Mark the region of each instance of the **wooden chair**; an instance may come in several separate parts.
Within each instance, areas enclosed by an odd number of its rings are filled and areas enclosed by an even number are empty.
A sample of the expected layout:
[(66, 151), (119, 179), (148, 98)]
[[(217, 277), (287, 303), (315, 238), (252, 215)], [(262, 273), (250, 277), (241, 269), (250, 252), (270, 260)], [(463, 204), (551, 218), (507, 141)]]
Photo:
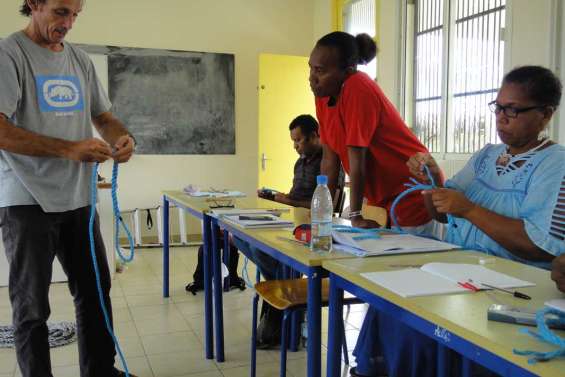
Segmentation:
[(387, 224), (387, 212), (385, 208), (379, 207), (363, 204), (362, 208), (361, 213), (364, 218), (373, 220), (380, 224), (381, 226), (385, 227)]
[[(297, 310), (305, 310), (307, 303), (307, 279), (298, 278), (300, 279), (280, 280), (272, 280), (260, 282), (255, 285), (256, 294), (256, 298), (261, 297), (265, 301), (275, 308), (283, 311), (283, 315), (281, 333), (280, 357), (281, 361), (280, 370), (280, 377), (286, 376), (286, 369), (289, 325), (291, 314)], [(253, 315), (251, 367), (251, 376), (255, 377), (256, 367), (256, 348), (257, 306), (255, 301), (253, 308), (254, 312)], [(329, 299), (329, 279), (322, 279), (321, 289), (322, 293), (321, 301), (323, 306), (327, 306)], [(345, 326), (341, 321), (344, 343), (342, 344), (345, 363), (349, 364), (347, 348), (345, 340)], [(363, 302), (355, 297), (346, 297), (343, 303), (348, 305)]]

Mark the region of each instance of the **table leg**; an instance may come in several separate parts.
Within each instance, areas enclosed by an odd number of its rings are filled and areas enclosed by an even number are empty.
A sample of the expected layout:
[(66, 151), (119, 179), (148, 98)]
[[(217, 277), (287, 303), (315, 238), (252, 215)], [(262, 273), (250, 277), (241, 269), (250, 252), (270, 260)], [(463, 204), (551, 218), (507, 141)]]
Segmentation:
[[(231, 251), (230, 244), (229, 233), (227, 230), (223, 230), (223, 262), (229, 269), (230, 263)], [(229, 275), (224, 281), (224, 291), (227, 292), (230, 290), (230, 282)]]
[(219, 238), (220, 230), (216, 219), (212, 219), (211, 229), (212, 251), (211, 255), (213, 264), (213, 285), (215, 322), (216, 354), (216, 359), (219, 363), (224, 361), (224, 340), (223, 317), (223, 290), (221, 264), (221, 254)]
[[(256, 377), (256, 350), (257, 352), (256, 345), (257, 334), (258, 312), (258, 305), (259, 295), (255, 292), (253, 299), (253, 316), (252, 323), (254, 326), (252, 327), (251, 360), (251, 364), (250, 377)], [(256, 275), (256, 283), (260, 282), (260, 273), (257, 268)]]
[(205, 351), (207, 359), (213, 359), (214, 356), (213, 351), (213, 324), (212, 301), (212, 272), (211, 263), (212, 259), (211, 244), (211, 221), (209, 216), (205, 215), (203, 218), (203, 241), (204, 283), (204, 289), (205, 313), (204, 317), (205, 325)]
[(472, 363), (471, 360), (466, 357), (462, 356), (462, 377), (471, 377), (472, 370), (471, 367)]
[(308, 272), (307, 315), (308, 336), (307, 343), (307, 377), (321, 377), (321, 267), (311, 267)]
[(448, 372), (448, 364), (447, 359), (448, 349), (443, 344), (439, 343), (438, 342), (437, 361), (437, 376), (440, 377), (446, 377), (449, 375)]
[(345, 339), (342, 339), (342, 328), (336, 324), (343, 323), (343, 299), (344, 291), (336, 283), (334, 274), (330, 274), (329, 308), (328, 331), (328, 344), (327, 367), (327, 373), (328, 377), (339, 377), (341, 368), (341, 353), (342, 345)]
[(169, 245), (169, 202), (166, 196), (163, 196), (163, 297), (169, 297)]

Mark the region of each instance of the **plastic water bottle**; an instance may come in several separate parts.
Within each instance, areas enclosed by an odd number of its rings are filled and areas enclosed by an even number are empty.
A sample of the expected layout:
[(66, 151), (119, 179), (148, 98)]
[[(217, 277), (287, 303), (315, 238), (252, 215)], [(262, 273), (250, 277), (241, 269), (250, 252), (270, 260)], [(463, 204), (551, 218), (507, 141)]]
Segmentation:
[(333, 204), (330, 192), (327, 185), (328, 180), (326, 175), (319, 175), (317, 178), (317, 186), (313, 195), (311, 205), (311, 240), (310, 247), (313, 252), (329, 252), (332, 248), (332, 226)]

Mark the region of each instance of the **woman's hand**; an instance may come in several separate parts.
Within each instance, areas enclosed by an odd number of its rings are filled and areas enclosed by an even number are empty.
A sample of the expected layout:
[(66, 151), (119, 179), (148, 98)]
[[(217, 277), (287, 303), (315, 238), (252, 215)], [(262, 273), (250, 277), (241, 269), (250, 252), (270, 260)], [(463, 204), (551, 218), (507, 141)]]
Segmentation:
[(443, 185), (442, 175), (441, 170), (438, 165), (434, 158), (428, 153), (419, 152), (414, 155), (410, 157), (406, 164), (411, 174), (415, 176), (419, 181), (423, 183), (429, 184), (431, 183), (424, 169), (424, 166), (427, 166), (436, 184)]
[(466, 198), (465, 195), (458, 191), (444, 188), (439, 188), (421, 192), (425, 195), (430, 195), (432, 200), (433, 205), (438, 213), (444, 213), (453, 215), (459, 217), (466, 217), (467, 214), (475, 208), (475, 204)]

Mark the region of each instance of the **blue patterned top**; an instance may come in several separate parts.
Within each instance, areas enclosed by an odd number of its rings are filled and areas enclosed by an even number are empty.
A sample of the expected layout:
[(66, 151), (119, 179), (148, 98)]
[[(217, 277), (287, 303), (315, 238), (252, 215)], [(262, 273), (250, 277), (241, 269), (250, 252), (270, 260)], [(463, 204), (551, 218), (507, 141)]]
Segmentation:
[[(445, 186), (463, 192), (468, 199), (474, 203), (504, 216), (524, 220), (525, 231), (533, 243), (550, 254), (556, 256), (565, 253), (565, 147), (555, 144), (539, 151), (515, 156), (505, 167), (497, 166), (497, 159), (506, 152), (506, 144), (495, 145), (489, 144), (473, 155), (464, 168), (451, 179), (447, 181)], [(455, 217), (456, 229), (449, 228), (445, 237), (446, 241), (459, 244), (465, 248), (479, 250), (486, 253), (549, 269), (550, 263), (528, 261), (516, 256), (504, 248), (467, 220)]]

